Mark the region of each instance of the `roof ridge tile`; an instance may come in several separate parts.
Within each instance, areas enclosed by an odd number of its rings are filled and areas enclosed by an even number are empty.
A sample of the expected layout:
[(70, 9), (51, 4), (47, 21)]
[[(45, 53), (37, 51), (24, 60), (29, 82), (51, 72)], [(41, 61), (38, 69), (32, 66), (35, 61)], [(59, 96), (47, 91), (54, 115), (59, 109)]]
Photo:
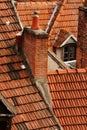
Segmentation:
[(79, 73), (83, 73), (87, 72), (87, 68), (77, 68), (77, 72)]
[(63, 74), (78, 73), (86, 73), (87, 72), (87, 68), (77, 68), (75, 69), (59, 69), (55, 71), (50, 71), (49, 70), (48, 75), (51, 75), (60, 74), (58, 75)]
[(58, 74), (66, 74), (67, 73), (67, 69), (61, 70), (63, 69), (59, 70), (56, 70)]
[(76, 73), (77, 72), (76, 69), (67, 69), (67, 73)]

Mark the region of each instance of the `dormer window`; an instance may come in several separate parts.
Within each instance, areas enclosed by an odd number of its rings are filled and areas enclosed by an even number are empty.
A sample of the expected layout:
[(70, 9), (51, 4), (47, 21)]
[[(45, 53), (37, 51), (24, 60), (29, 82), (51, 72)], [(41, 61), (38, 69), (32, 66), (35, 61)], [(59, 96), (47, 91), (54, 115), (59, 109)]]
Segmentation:
[(76, 60), (76, 44), (72, 43), (70, 44), (65, 45), (63, 51), (64, 49), (63, 55), (64, 61), (67, 61)]
[(64, 62), (67, 66), (71, 68), (75, 68), (76, 66), (76, 47), (77, 39), (74, 35), (70, 33), (65, 30), (63, 30), (61, 29), (59, 34), (58, 35), (58, 36), (54, 44), (54, 52), (56, 53), (57, 57), (61, 59), (63, 62), (64, 60)]

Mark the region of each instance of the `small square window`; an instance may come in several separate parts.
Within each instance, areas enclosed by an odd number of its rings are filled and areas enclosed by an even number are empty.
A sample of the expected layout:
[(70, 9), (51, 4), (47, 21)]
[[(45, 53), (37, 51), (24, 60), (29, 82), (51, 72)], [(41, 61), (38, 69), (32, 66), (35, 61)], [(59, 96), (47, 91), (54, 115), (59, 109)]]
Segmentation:
[(76, 44), (72, 43), (73, 44), (68, 44), (65, 46), (64, 47), (64, 55), (63, 58), (64, 56), (64, 61), (69, 61), (77, 59), (76, 58)]

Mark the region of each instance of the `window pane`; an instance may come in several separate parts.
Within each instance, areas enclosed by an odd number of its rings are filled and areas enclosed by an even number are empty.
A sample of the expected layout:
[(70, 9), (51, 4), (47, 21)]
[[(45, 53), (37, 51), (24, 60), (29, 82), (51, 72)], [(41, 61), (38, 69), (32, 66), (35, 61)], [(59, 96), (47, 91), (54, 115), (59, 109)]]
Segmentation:
[(68, 47), (64, 47), (64, 52), (68, 52)]
[(75, 60), (76, 58), (76, 48), (75, 44), (68, 44), (68, 45), (64, 47), (64, 61), (66, 61)]

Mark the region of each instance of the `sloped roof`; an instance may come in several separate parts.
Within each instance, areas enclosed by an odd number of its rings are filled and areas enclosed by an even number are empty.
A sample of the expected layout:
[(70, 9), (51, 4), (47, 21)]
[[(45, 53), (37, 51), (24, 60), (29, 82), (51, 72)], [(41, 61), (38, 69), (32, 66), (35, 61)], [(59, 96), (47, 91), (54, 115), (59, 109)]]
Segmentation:
[[(4, 111), (2, 111), (3, 113), (0, 113), (1, 115), (0, 116), (5, 115), (10, 116), (8, 115), (13, 116), (16, 114), (17, 114), (17, 110), (5, 99), (1, 93), (0, 94), (0, 103), (4, 105), (1, 106), (5, 106), (4, 107)], [(3, 107), (1, 108), (0, 109), (1, 110), (3, 110)], [(6, 113), (4, 113), (4, 112), (5, 112)]]
[(16, 0), (14, 1), (23, 2), (48, 2), (51, 1), (49, 2), (58, 1), (62, 1), (60, 0)]
[(61, 6), (60, 10), (53, 25), (51, 30), (50, 33), (51, 36), (50, 41), (52, 43), (54, 42), (55, 38), (59, 32), (61, 30), (59, 29), (63, 29), (66, 30), (68, 32), (70, 32), (76, 36), (77, 36), (78, 32), (78, 10), (79, 6), (82, 6), (83, 4), (83, 0), (64, 0), (62, 5)]
[(59, 70), (55, 72), (52, 72), (48, 73), (48, 82), (50, 89), (53, 101), (53, 108), (54, 112), (62, 126), (64, 130), (73, 130), (77, 129), (80, 130), (85, 130), (86, 128), (86, 113), (87, 109), (86, 104), (87, 86), (87, 68), (85, 69), (81, 69), (63, 70)]
[(0, 92), (8, 101), (11, 105), (13, 105), (18, 112), (18, 113), (14, 118), (13, 116), (12, 125), (12, 130), (20, 130), (20, 129), (24, 130), (26, 129), (27, 130), (32, 129), (30, 130), (41, 129), (45, 129), (49, 130), (54, 129), (60, 129), (60, 128), (57, 121), (56, 120), (53, 113), (44, 99), (40, 93), (41, 93), (37, 88), (31, 81), (27, 70), (25, 66), (24, 67), (23, 59), (21, 56), (16, 54), (15, 47), (15, 39), (16, 33), (20, 31), (21, 29), (20, 25), (18, 20), (12, 3), (11, 0), (1, 0), (0, 3)]
[(41, 29), (45, 30), (47, 26), (49, 20), (55, 7), (55, 4), (57, 3), (53, 2), (45, 2), (47, 1), (43, 2), (39, 1), (40, 2), (32, 2), (28, 1), (24, 2), (23, 1), (21, 2), (17, 2), (16, 5), (17, 11), (23, 26), (31, 26), (32, 23), (33, 11), (36, 10), (39, 12), (39, 20), (40, 18), (39, 22)]
[[(10, 0), (4, 0), (2, 1), (2, 0), (0, 1), (0, 48), (4, 49), (5, 47), (8, 47), (13, 45), (15, 41), (15, 34), (22, 29), (20, 28), (20, 25), (18, 24), (18, 19), (17, 18), (16, 15), (14, 16), (14, 11), (13, 11), (13, 7), (11, 3)], [(5, 52), (3, 50), (1, 51), (0, 49), (0, 52), (1, 53), (0, 56), (3, 55), (5, 56), (6, 55)], [(10, 54), (10, 51), (9, 51), (9, 54)], [(4, 52), (2, 53), (2, 51)], [(4, 54), (3, 54), (4, 53)]]
[(58, 37), (55, 42), (54, 45), (54, 47), (59, 47), (71, 34), (65, 30), (61, 29), (59, 33)]
[(78, 30), (78, 10), (79, 6), (82, 6), (83, 4), (83, 0), (76, 1), (76, 0), (72, 1), (74, 0), (67, 1), (67, 0), (60, 1), (62, 0), (46, 1), (48, 0), (40, 1), (32, 1), (32, 2), (29, 0), (24, 0), (26, 1), (20, 0), (22, 1), (17, 1), (16, 5), (17, 11), (19, 15), (21, 21), (24, 27), (25, 26), (29, 26), (33, 23), (31, 23), (32, 18), (33, 10), (38, 10), (39, 12), (40, 21), (40, 25), (42, 29), (47, 31), (50, 35), (49, 36), (49, 44), (53, 45), (58, 34), (61, 28), (62, 29), (63, 29), (67, 31), (68, 32), (70, 32), (76, 36), (77, 36)]
[(61, 29), (57, 37), (53, 46), (57, 48), (60, 47), (64, 46), (71, 37), (74, 41), (75, 43), (77, 40), (77, 39), (72, 33), (68, 32), (65, 30)]

